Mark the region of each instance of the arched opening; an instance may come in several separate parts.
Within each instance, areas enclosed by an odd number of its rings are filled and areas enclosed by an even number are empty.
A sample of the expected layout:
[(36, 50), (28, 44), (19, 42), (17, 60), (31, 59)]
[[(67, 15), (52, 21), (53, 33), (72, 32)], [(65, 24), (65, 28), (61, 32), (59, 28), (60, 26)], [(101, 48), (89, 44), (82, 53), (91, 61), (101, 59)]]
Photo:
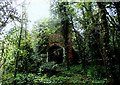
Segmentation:
[(58, 64), (62, 63), (63, 61), (63, 48), (57, 45), (55, 45), (51, 46), (48, 50), (48, 62), (53, 61), (54, 61)]

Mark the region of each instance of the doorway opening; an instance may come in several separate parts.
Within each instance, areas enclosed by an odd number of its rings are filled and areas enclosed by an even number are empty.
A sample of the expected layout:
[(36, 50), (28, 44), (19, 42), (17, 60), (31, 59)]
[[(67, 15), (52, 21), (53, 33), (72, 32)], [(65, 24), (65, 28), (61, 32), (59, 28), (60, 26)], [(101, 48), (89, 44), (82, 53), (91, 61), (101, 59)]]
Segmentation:
[(48, 62), (53, 61), (58, 64), (63, 63), (63, 48), (57, 45), (55, 45), (51, 46), (48, 50)]

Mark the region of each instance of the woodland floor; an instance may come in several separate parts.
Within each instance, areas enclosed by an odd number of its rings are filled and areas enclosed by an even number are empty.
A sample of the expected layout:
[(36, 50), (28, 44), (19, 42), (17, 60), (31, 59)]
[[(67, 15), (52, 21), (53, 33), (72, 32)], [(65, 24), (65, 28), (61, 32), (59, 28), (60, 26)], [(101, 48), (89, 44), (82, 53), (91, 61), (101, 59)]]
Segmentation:
[[(66, 84), (88, 84), (86, 85), (90, 84), (88, 85), (95, 84), (105, 84), (107, 81), (106, 76), (105, 78), (104, 72), (102, 72), (104, 68), (104, 67), (99, 66), (87, 67), (85, 68), (87, 69), (82, 70), (81, 65), (74, 65), (70, 67), (70, 70), (66, 70), (65, 66), (61, 65), (59, 65), (56, 69), (57, 72), (52, 72), (52, 76), (50, 76), (49, 75), (50, 74), (46, 74), (45, 73), (45, 77), (43, 79), (45, 84), (46, 83), (51, 83), (55, 84), (53, 83)], [(46, 75), (48, 75), (47, 77)]]
[[(67, 70), (64, 64), (59, 64), (59, 65), (57, 64), (53, 66), (52, 65), (51, 63), (52, 68), (51, 66), (50, 68), (50, 64), (49, 62), (46, 66), (46, 62), (44, 66), (43, 64), (42, 70), (40, 67), (39, 72), (35, 73), (26, 73), (28, 74), (22, 73), (18, 73), (17, 75), (16, 82), (17, 80), (17, 85), (43, 85), (48, 84), (48, 85), (50, 84), (55, 85), (53, 84), (57, 85), (55, 84), (64, 85), (69, 85), (78, 84), (76, 85), (84, 84), (91, 85), (96, 84), (100, 84), (105, 85), (107, 81), (107, 79), (103, 71), (105, 71), (105, 68), (104, 67), (99, 65), (91, 66), (86, 66), (84, 70), (83, 70), (81, 65), (80, 64), (78, 65), (74, 65), (70, 66), (70, 70)], [(4, 84), (2, 85), (6, 85), (9, 81), (9, 83), (12, 83), (14, 79), (14, 73), (10, 73), (5, 75), (5, 81), (3, 78)], [(12, 85), (14, 84), (9, 84)], [(47, 71), (46, 69), (47, 67)], [(7, 78), (7, 82), (6, 80)]]

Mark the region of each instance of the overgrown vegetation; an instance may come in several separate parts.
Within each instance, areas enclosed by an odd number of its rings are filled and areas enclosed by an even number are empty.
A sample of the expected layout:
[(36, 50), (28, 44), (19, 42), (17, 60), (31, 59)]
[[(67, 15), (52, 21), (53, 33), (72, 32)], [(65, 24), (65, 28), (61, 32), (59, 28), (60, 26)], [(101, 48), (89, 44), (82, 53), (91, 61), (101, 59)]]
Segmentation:
[[(5, 85), (20, 85), (22, 84), (27, 85), (50, 84), (50, 83), (55, 84), (57, 83), (62, 84), (82, 84), (80, 83), (89, 84), (106, 84), (115, 85), (120, 82), (120, 57), (119, 59), (120, 51), (120, 35), (119, 37), (120, 31), (120, 2), (67, 2), (56, 0), (51, 0), (51, 17), (41, 20), (36, 21), (30, 33), (27, 29), (27, 14), (25, 9), (22, 13), (21, 18), (16, 14), (17, 12), (13, 6), (12, 8), (12, 2), (6, 1), (0, 1), (0, 13), (4, 15), (0, 16), (0, 34), (2, 37), (2, 29), (11, 21), (16, 21), (21, 24), (15, 24), (15, 26), (10, 29), (3, 39), (0, 39), (0, 84)], [(22, 6), (24, 10), (25, 5), (25, 4), (22, 5)]]

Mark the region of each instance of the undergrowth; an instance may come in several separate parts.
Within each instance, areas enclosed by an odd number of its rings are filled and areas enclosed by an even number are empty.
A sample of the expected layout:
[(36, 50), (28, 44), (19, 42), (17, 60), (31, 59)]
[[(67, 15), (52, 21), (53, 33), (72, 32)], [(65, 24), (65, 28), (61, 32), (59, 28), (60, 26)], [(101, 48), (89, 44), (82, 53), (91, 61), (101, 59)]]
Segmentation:
[[(56, 83), (63, 84), (79, 84), (81, 83), (89, 85), (96, 83), (94, 84), (105, 84), (107, 81), (106, 77), (104, 75), (100, 75), (102, 74), (97, 72), (100, 72), (98, 68), (102, 68), (100, 69), (103, 71), (102, 69), (104, 69), (104, 68), (99, 66), (87, 67), (86, 72), (84, 69), (83, 70), (81, 65), (73, 65), (75, 66), (71, 66), (70, 70), (66, 70), (65, 68), (60, 66), (57, 68), (55, 69), (58, 70), (56, 73), (51, 76), (49, 76), (45, 73), (42, 73), (40, 72), (36, 74), (34, 73), (30, 73), (26, 74), (22, 73), (18, 73), (16, 79), (18, 85), (25, 84), (35, 85), (42, 84), (51, 84), (49, 83), (56, 84)], [(5, 75), (1, 78), (4, 79), (1, 81), (5, 82), (1, 84), (3, 85), (12, 85), (13, 83), (14, 78), (13, 73), (9, 74), (11, 73)]]

